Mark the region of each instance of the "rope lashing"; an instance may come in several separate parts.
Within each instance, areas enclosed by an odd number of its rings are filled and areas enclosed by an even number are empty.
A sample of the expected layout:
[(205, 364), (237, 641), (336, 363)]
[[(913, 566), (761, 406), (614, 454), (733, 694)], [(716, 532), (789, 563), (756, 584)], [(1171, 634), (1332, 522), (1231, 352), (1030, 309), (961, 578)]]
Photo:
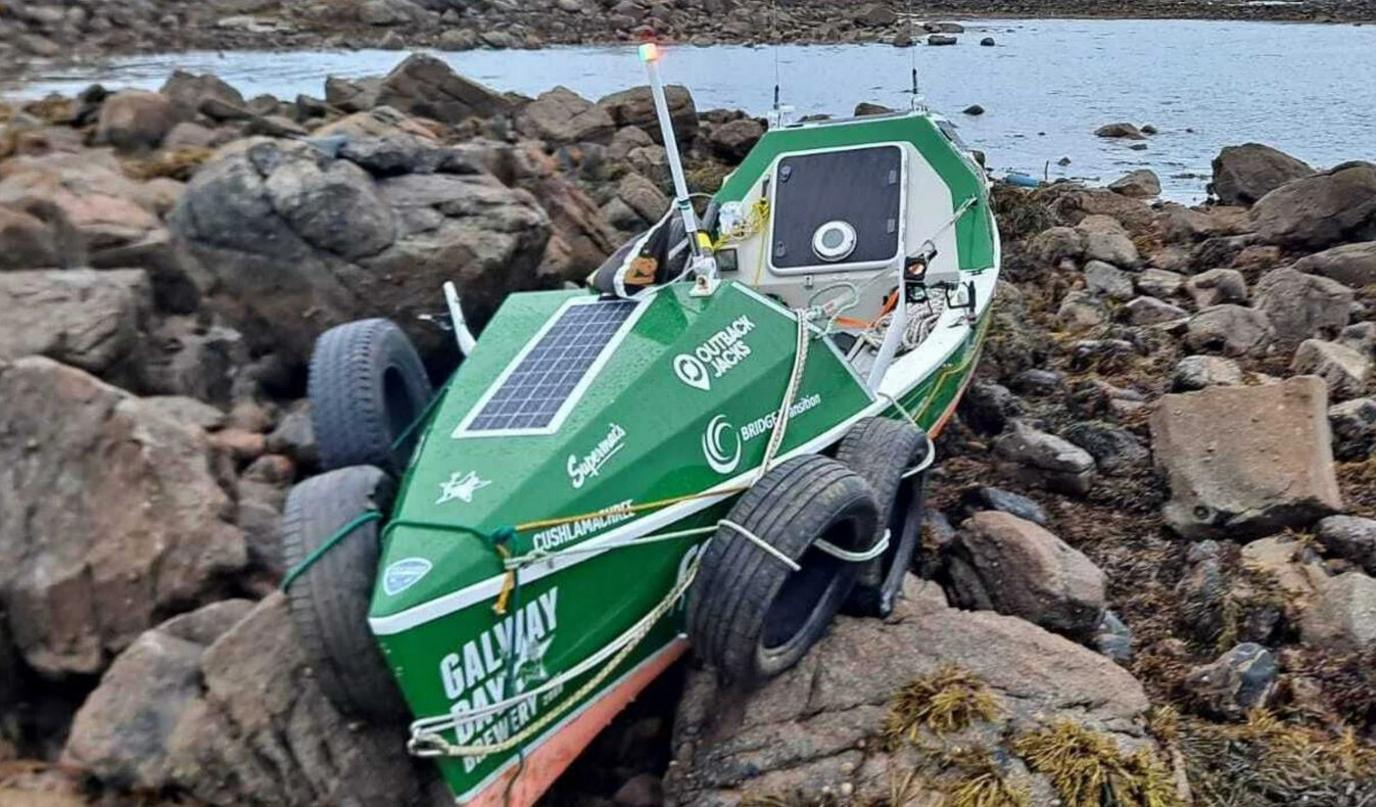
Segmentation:
[(287, 591), (293, 583), (325, 555), (360, 527), (366, 524), (378, 521), (384, 516), (379, 510), (369, 510), (360, 514), (337, 530), (326, 540), (286, 573), (281, 584), (281, 590)]
[(862, 563), (870, 561), (884, 554), (890, 546), (891, 531), (886, 529), (880, 539), (871, 547), (865, 551), (854, 552), (843, 549), (823, 539), (819, 539), (811, 545), (815, 548), (844, 562), (855, 563)]
[(719, 522), (720, 526), (727, 528), (745, 538), (767, 554), (776, 559), (791, 571), (796, 573), (801, 570), (801, 566), (781, 551), (761, 538), (752, 531), (733, 521), (724, 519)]

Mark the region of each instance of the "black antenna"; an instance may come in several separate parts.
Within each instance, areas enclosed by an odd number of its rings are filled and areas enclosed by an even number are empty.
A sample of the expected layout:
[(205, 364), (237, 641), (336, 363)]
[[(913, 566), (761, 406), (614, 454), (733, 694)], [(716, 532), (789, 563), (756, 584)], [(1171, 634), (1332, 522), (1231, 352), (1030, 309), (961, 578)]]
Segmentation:
[(777, 0), (770, 0), (770, 35), (774, 66), (774, 89), (773, 108), (776, 120), (781, 120), (779, 115), (780, 107), (780, 90), (781, 82), (780, 77), (779, 46), (777, 22)]
[(919, 87), (917, 61), (917, 46), (915, 19), (913, 7), (913, 0), (908, 0), (909, 43), (911, 67), (911, 90), (912, 94), (911, 103), (912, 109), (916, 109), (919, 102)]

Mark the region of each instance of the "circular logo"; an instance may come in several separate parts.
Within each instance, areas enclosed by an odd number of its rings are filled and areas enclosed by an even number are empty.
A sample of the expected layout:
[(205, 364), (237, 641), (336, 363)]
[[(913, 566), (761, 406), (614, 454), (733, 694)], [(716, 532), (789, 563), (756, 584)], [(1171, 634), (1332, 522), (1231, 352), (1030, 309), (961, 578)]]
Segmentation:
[(678, 378), (684, 383), (692, 387), (705, 391), (710, 390), (710, 380), (705, 366), (700, 360), (690, 354), (679, 354), (673, 361), (673, 369)]
[[(724, 415), (717, 415), (710, 421), (702, 438), (702, 445), (705, 457), (710, 467), (715, 471), (722, 474), (728, 474), (736, 470), (741, 459), (742, 447), (741, 442), (733, 427), (726, 419)], [(733, 448), (728, 450), (725, 443), (733, 444)]]

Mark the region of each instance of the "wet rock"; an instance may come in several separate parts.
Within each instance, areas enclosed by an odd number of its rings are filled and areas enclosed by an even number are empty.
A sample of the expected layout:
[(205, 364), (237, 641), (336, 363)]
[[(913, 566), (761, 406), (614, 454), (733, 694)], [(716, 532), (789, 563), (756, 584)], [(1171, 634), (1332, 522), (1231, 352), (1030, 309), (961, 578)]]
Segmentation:
[(377, 99), (381, 89), (382, 78), (355, 80), (332, 76), (325, 80), (326, 104), (347, 112), (361, 112), (369, 110), (377, 106)]
[(1269, 243), (1316, 249), (1323, 249), (1343, 243), (1376, 240), (1376, 164), (1356, 162), (1341, 165), (1327, 172), (1295, 180), (1273, 191), (1255, 204), (1251, 218), (1259, 236)]
[(1342, 245), (1298, 260), (1292, 267), (1295, 271), (1322, 276), (1342, 283), (1354, 289), (1360, 289), (1376, 284), (1376, 241)]
[(1130, 321), (1133, 325), (1146, 326), (1159, 325), (1183, 321), (1189, 317), (1188, 312), (1179, 307), (1152, 297), (1138, 297), (1129, 301), (1125, 308)]
[(1300, 621), (1301, 638), (1307, 644), (1334, 652), (1362, 652), (1376, 646), (1376, 579), (1359, 572), (1349, 572), (1320, 582), (1316, 601), (1303, 612)]
[(1231, 304), (1210, 307), (1200, 312), (1189, 320), (1185, 340), (1188, 347), (1197, 351), (1216, 351), (1232, 357), (1264, 354), (1276, 339), (1269, 319), (1263, 311)]
[[(333, 803), (429, 805), (424, 793), (434, 774), (411, 763), (404, 752), (404, 739), (395, 729), (347, 723), (324, 699), (307, 668), (282, 595), (274, 593), (217, 637), (220, 623), (191, 639), (181, 635), (180, 654), (167, 653), (158, 661), (176, 687), (165, 694), (136, 680), (123, 657), (91, 699), (112, 708), (86, 713), (67, 750), (71, 758), (88, 751), (117, 778), (111, 782), (145, 791), (176, 790), (206, 804), (275, 804), (297, 806)], [(120, 735), (138, 739), (140, 756), (125, 763), (127, 752), (115, 743), (108, 754), (104, 738)], [(172, 634), (175, 620), (154, 633)], [(159, 636), (151, 641), (175, 644)]]
[(1063, 373), (1057, 371), (1040, 368), (1033, 368), (1018, 373), (1010, 380), (1010, 388), (1021, 394), (1035, 396), (1043, 396), (1055, 394), (1063, 388), (1065, 383), (1065, 377)]
[(1223, 572), (1220, 546), (1212, 540), (1205, 540), (1191, 547), (1187, 557), (1191, 564), (1174, 589), (1175, 596), (1180, 605), (1181, 622), (1200, 643), (1213, 644), (1225, 629), (1225, 599), (1229, 592), (1229, 583)]
[(142, 270), (98, 271), (88, 270), (0, 272), (0, 354), (0, 361), (31, 355), (42, 355), (101, 375), (136, 357), (153, 303), (147, 276)]
[(1053, 266), (1065, 259), (1078, 261), (1084, 255), (1085, 241), (1083, 233), (1073, 227), (1053, 227), (1039, 233), (1030, 241), (1027, 248), (1029, 253), (1037, 258), (1042, 264)]
[(85, 263), (84, 250), (61, 209), (36, 199), (24, 199), (12, 205), (0, 205), (0, 270), (52, 268), (71, 268)]
[(1299, 375), (1311, 375), (1321, 377), (1328, 387), (1330, 398), (1335, 401), (1341, 401), (1358, 396), (1365, 392), (1371, 369), (1371, 361), (1368, 356), (1343, 344), (1310, 339), (1303, 342), (1297, 350), (1290, 366), (1292, 373)]
[(669, 208), (670, 200), (652, 181), (637, 173), (629, 173), (621, 179), (617, 186), (617, 197), (636, 213), (646, 224), (657, 222)]
[(1103, 295), (1116, 300), (1127, 300), (1133, 297), (1134, 291), (1132, 275), (1100, 260), (1090, 260), (1084, 269), (1087, 290), (1093, 293)]
[(609, 141), (615, 130), (615, 124), (610, 115), (602, 108), (583, 98), (568, 88), (561, 86), (542, 94), (522, 109), (516, 119), (518, 129), (524, 133), (554, 144)]
[(42, 157), (10, 160), (0, 178), (0, 204), (18, 205), (25, 209), (38, 204), (46, 213), (45, 220), (59, 222), (59, 234), (69, 225), (75, 232), (73, 249), (94, 262), (100, 261), (102, 251), (117, 249), (146, 240), (160, 229), (156, 200), (149, 198), (150, 185), (131, 180), (123, 172), (121, 165), (107, 149), (73, 154), (56, 153)]
[(165, 96), (158, 93), (142, 91), (125, 91), (106, 99), (102, 107), (96, 133), (96, 142), (114, 146), (119, 149), (137, 151), (151, 150), (160, 145), (175, 123), (172, 102)]
[(1023, 406), (1016, 396), (1005, 387), (992, 382), (976, 381), (969, 386), (959, 405), (959, 413), (962, 421), (971, 428), (980, 433), (993, 435), (1001, 433), (1012, 419), (1023, 413)]
[(1331, 335), (1348, 324), (1354, 293), (1351, 289), (1336, 281), (1314, 275), (1307, 275), (1288, 268), (1280, 268), (1272, 271), (1263, 276), (1256, 286), (1255, 307), (1266, 314), (1280, 342), (1287, 344), (1296, 344), (1317, 335)]
[(870, 27), (885, 27), (897, 23), (897, 14), (889, 5), (881, 3), (868, 3), (856, 9), (852, 19), (859, 25)]
[(235, 373), (249, 361), (249, 353), (245, 340), (239, 332), (222, 326), (206, 327), (195, 317), (169, 317), (162, 320), (153, 331), (138, 368), (139, 387), (141, 391), (162, 395), (182, 395), (226, 405), (232, 396)]
[[(403, 325), (413, 325), (418, 314), (433, 312), (436, 290), (447, 279), (459, 284), (467, 312), (479, 328), (509, 291), (540, 285), (536, 272), (550, 236), (550, 218), (529, 193), (507, 187), (489, 173), (411, 174), (376, 178), (346, 159), (333, 159), (306, 144), (261, 139), (248, 141), (200, 168), (169, 218), (173, 232), (235, 302), (224, 311), (236, 321), (253, 325), (243, 330), (253, 346), (299, 360), (308, 355), (316, 335), (332, 324), (384, 312)], [(422, 348), (436, 349), (444, 336), (429, 328), (411, 327)]]
[(1333, 437), (1333, 449), (1335, 458), (1340, 461), (1359, 461), (1367, 459), (1376, 448), (1376, 398), (1359, 398), (1330, 407), (1328, 414)]
[(1254, 643), (1244, 643), (1236, 646), (1212, 663), (1193, 669), (1185, 680), (1184, 687), (1193, 699), (1207, 712), (1220, 717), (1238, 719), (1253, 709), (1265, 708), (1274, 694), (1277, 682), (1279, 667), (1273, 655), (1266, 648)]
[(1013, 430), (994, 441), (993, 448), (997, 467), (1003, 473), (1025, 484), (1034, 485), (1055, 491), (1081, 495), (1087, 493), (1092, 483), (1095, 467), (1092, 455), (1068, 441), (1019, 422), (1014, 424)]
[(1158, 196), (1161, 192), (1161, 185), (1158, 176), (1152, 171), (1148, 169), (1138, 169), (1109, 184), (1109, 189), (1126, 196), (1134, 198), (1146, 199)]
[(1057, 311), (1057, 318), (1064, 329), (1073, 333), (1087, 330), (1105, 324), (1109, 319), (1109, 311), (1102, 300), (1086, 292), (1075, 291), (1065, 295)]
[(961, 496), (962, 513), (967, 517), (971, 514), (983, 511), (993, 511), (1006, 513), (1019, 519), (1043, 526), (1048, 524), (1049, 518), (1044, 509), (1035, 501), (1027, 497), (995, 487), (980, 486), (968, 489)]
[(169, 77), (159, 92), (171, 101), (176, 119), (180, 121), (192, 121), (201, 111), (206, 104), (241, 109), (245, 106), (245, 100), (239, 91), (213, 74), (194, 74), (177, 69)]
[(1167, 299), (1175, 295), (1181, 288), (1185, 281), (1185, 276), (1179, 273), (1155, 268), (1149, 268), (1134, 277), (1136, 289), (1143, 294), (1161, 299)]
[(1135, 124), (1123, 122), (1104, 125), (1095, 131), (1095, 135), (1102, 138), (1108, 138), (1138, 140), (1147, 139)]
[(314, 433), (310, 405), (308, 401), (304, 401), (289, 410), (274, 429), (267, 437), (266, 448), (273, 453), (286, 455), (298, 463), (308, 466), (314, 466), (318, 461), (318, 449)]
[(195, 426), (206, 431), (212, 431), (222, 428), (226, 421), (225, 413), (219, 409), (196, 399), (184, 396), (150, 396), (142, 399), (144, 406), (171, 420)]
[(1259, 387), (1212, 387), (1196, 393), (1165, 395), (1151, 418), (1152, 446), (1157, 465), (1166, 473), (1172, 496), (1163, 513), (1168, 526), (1187, 538), (1260, 536), (1287, 527), (1303, 528), (1317, 519), (1340, 511), (1343, 507), (1334, 472), (1327, 419), (1327, 395), (1322, 380), (1312, 377), (1301, 377)]
[(1155, 213), (1143, 200), (1133, 199), (1104, 188), (1085, 188), (1067, 184), (1066, 188), (1053, 188), (1049, 206), (1060, 219), (1079, 225), (1087, 216), (1105, 216), (1117, 220), (1131, 235), (1145, 235), (1155, 232)]
[(1319, 542), (1323, 547), (1327, 555), (1349, 561), (1361, 568), (1369, 574), (1376, 573), (1376, 519), (1347, 516), (1331, 516), (1320, 521), (1315, 531)]
[(93, 674), (103, 669), (110, 655), (122, 649), (153, 624), (162, 609), (192, 605), (216, 591), (224, 577), (242, 568), (247, 560), (242, 535), (228, 523), (232, 504), (213, 474), (209, 441), (201, 429), (169, 419), (155, 408), (76, 369), (33, 356), (0, 367), (0, 398), (8, 403), (0, 412), (0, 510), (29, 513), (31, 517), (0, 522), (0, 544), (6, 556), (0, 566), (0, 594), (8, 605), (16, 642), (29, 665), (44, 675)]
[(1242, 384), (1243, 376), (1241, 368), (1233, 360), (1217, 356), (1198, 355), (1184, 357), (1175, 367), (1172, 376), (1172, 390), (1176, 392), (1184, 392), (1200, 390), (1213, 386), (1234, 386)]
[(766, 132), (762, 124), (752, 118), (742, 118), (716, 127), (712, 130), (710, 139), (714, 152), (724, 159), (734, 163), (743, 159)]
[(442, 60), (426, 54), (413, 54), (391, 71), (382, 81), (378, 89), (377, 104), (394, 108), (403, 113), (436, 120), (444, 123), (457, 124), (470, 117), (489, 117), (509, 113), (511, 104), (505, 97), (485, 86), (457, 74)]
[(1084, 236), (1084, 255), (1087, 260), (1104, 262), (1115, 266), (1129, 268), (1136, 267), (1141, 261), (1140, 254), (1127, 232), (1117, 220), (1104, 215), (1089, 215), (1076, 226)]
[[(693, 807), (735, 802), (742, 793), (841, 792), (844, 784), (857, 802), (891, 798), (893, 782), (914, 768), (913, 750), (888, 750), (874, 739), (875, 729), (883, 724), (895, 693), (915, 678), (932, 675), (945, 665), (957, 665), (989, 689), (999, 710), (992, 725), (971, 727), (981, 737), (999, 738), (1067, 719), (1104, 731), (1130, 748), (1147, 748), (1135, 723), (1149, 706), (1141, 687), (1128, 673), (1100, 655), (1021, 620), (988, 612), (964, 612), (918, 596), (916, 582), (910, 582), (909, 593), (889, 622), (839, 617), (830, 633), (793, 669), (744, 698), (719, 690), (711, 673), (691, 673), (674, 730), (675, 763), (666, 780), (668, 802)], [(999, 747), (995, 752), (1008, 758), (1012, 751)]]
[(1225, 147), (1213, 163), (1213, 176), (1210, 188), (1224, 205), (1252, 205), (1272, 191), (1294, 180), (1313, 175), (1315, 170), (1305, 163), (1269, 146), (1255, 143)]
[(958, 37), (953, 35), (941, 34), (932, 34), (927, 37), (926, 42), (928, 46), (953, 46), (958, 44)]
[(356, 7), (358, 21), (368, 25), (381, 26), (402, 25), (419, 21), (424, 15), (423, 9), (408, 0), (367, 0)]
[(994, 37), (985, 37), (981, 39), (979, 44), (983, 47), (995, 47), (997, 43)]
[(1232, 303), (1245, 304), (1248, 297), (1248, 289), (1246, 280), (1242, 273), (1234, 269), (1215, 269), (1190, 277), (1184, 284), (1185, 291), (1194, 302), (1197, 309), (1202, 310), (1215, 305)]
[(1098, 469), (1109, 476), (1132, 471), (1137, 468), (1146, 466), (1150, 460), (1150, 452), (1134, 434), (1126, 429), (1101, 422), (1083, 421), (1072, 424), (1064, 430), (1065, 439), (1088, 452), (1093, 458)]
[[(226, 600), (176, 618), (142, 634), (113, 663), (98, 687), (76, 714), (63, 756), (63, 764), (74, 765), (119, 788), (142, 782), (164, 780), (168, 775), (165, 745), (181, 714), (200, 693), (199, 663), (206, 647), (245, 616), (254, 607), (250, 600)], [(156, 693), (156, 697), (129, 697), (138, 692)]]
[(967, 115), (974, 116), (979, 116), (985, 114), (985, 109), (981, 105), (975, 104), (965, 108), (962, 112)]
[[(651, 91), (646, 85), (605, 96), (597, 102), (613, 119), (618, 127), (635, 126), (647, 133), (657, 143), (664, 144)], [(691, 94), (686, 87), (679, 85), (669, 85), (664, 88), (672, 126), (680, 144), (685, 144), (692, 140), (698, 128), (697, 110)]]
[(955, 605), (971, 610), (993, 610), (1006, 615), (1020, 617), (1049, 630), (1079, 639), (1090, 638), (1100, 624), (1105, 606), (1105, 574), (1089, 560), (1044, 528), (1006, 513), (987, 511), (974, 514), (962, 527), (955, 541), (948, 549), (949, 592)]

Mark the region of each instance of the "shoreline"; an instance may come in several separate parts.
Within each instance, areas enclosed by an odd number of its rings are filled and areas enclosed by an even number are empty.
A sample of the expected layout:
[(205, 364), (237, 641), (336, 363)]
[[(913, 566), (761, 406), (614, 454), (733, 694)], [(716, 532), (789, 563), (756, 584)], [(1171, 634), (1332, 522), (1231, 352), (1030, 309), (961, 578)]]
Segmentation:
[[(1360, 26), (1376, 22), (1376, 0), (1356, 0), (1347, 3), (1299, 2), (1293, 4), (1216, 6), (1201, 0), (1139, 0), (1127, 14), (1118, 2), (1003, 2), (972, 9), (962, 2), (924, 4), (911, 9), (918, 25), (912, 30), (902, 3), (846, 3), (839, 0), (804, 0), (780, 9), (773, 0), (709, 0), (642, 7), (636, 0), (621, 0), (606, 10), (611, 0), (562, 0), (549, 9), (482, 9), (481, 4), (437, 13), (419, 0), (381, 0), (301, 6), (258, 3), (259, 12), (232, 15), (166, 1), (124, 8), (123, 0), (111, 0), (110, 9), (82, 19), (41, 16), (24, 8), (0, 5), (0, 63), (7, 66), (0, 78), (20, 77), (37, 65), (88, 64), (103, 58), (205, 51), (406, 50), (538, 49), (557, 46), (593, 47), (635, 44), (648, 39), (694, 46), (794, 44), (921, 44), (930, 33), (946, 33), (938, 23), (1016, 22), (1029, 20), (1247, 22)], [(128, 25), (131, 13), (147, 16), (146, 25)], [(923, 31), (922, 23), (938, 24)]]

